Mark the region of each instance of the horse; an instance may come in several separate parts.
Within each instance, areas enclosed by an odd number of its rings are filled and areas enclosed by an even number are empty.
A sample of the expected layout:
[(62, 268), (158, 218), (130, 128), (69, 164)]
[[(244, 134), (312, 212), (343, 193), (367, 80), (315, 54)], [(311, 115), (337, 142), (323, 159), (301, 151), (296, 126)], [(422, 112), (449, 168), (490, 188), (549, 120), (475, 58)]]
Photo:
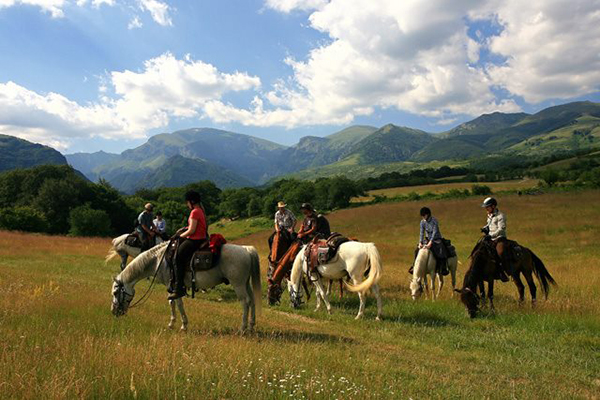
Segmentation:
[[(484, 240), (480, 240), (474, 248), (470, 256), (470, 265), (465, 275), (462, 289), (455, 289), (460, 295), (461, 301), (465, 306), (470, 317), (475, 318), (479, 310), (479, 304), (485, 300), (484, 282), (488, 281), (488, 296), (491, 311), (495, 310), (493, 302), (494, 279), (498, 266), (496, 251), (491, 244)], [(534, 274), (540, 283), (543, 294), (547, 298), (551, 284), (556, 285), (554, 280), (539, 257), (534, 254), (531, 250), (523, 246), (518, 246), (518, 252), (513, 263), (512, 279), (517, 287), (519, 295), (519, 304), (523, 304), (525, 287), (522, 282), (520, 275), (524, 276), (529, 288), (532, 300), (532, 306), (535, 306), (537, 289), (533, 278)], [(481, 292), (481, 298), (477, 293), (477, 288)]]
[[(197, 289), (207, 289), (223, 283), (231, 284), (241, 304), (243, 311), (241, 332), (252, 331), (255, 325), (256, 315), (261, 309), (261, 286), (259, 257), (255, 247), (225, 244), (222, 249), (218, 264), (211, 269), (196, 272), (195, 276)], [(171, 275), (164, 256), (169, 244), (163, 243), (144, 252), (137, 257), (118, 275), (114, 279), (112, 286), (112, 301), (111, 310), (113, 314), (118, 317), (126, 314), (135, 295), (135, 284), (145, 278), (150, 277), (165, 286), (169, 284)], [(182, 298), (169, 301), (171, 310), (171, 317), (168, 328), (173, 328), (176, 318), (176, 304), (181, 315), (182, 322), (181, 331), (187, 331), (188, 320), (183, 303)], [(191, 287), (192, 275), (190, 270), (186, 275), (185, 280), (186, 287)], [(250, 320), (248, 325), (248, 316), (250, 312)]]
[[(106, 258), (106, 263), (108, 262), (117, 255), (121, 257), (121, 262), (120, 267), (122, 272), (124, 270), (127, 264), (128, 257), (136, 258), (141, 252), (141, 248), (137, 247), (133, 247), (126, 244), (126, 238), (131, 234), (127, 233), (117, 237), (112, 240), (112, 246)], [(159, 235), (155, 235), (156, 245), (163, 243), (164, 241)]]
[(267, 281), (268, 283), (267, 294), (268, 304), (271, 306), (276, 305), (280, 303), (281, 296), (286, 285), (281, 283), (286, 280), (286, 273), (278, 279), (273, 279), (278, 267), (282, 261), (289, 259), (291, 257), (284, 258), (296, 240), (295, 235), (283, 230), (272, 234), (272, 244), (268, 259)]
[(302, 291), (301, 284), (303, 273), (316, 285), (317, 305), (315, 311), (319, 309), (321, 304), (320, 299), (325, 303), (328, 313), (331, 314), (331, 305), (321, 279), (340, 280), (348, 277), (353, 283), (344, 282), (349, 291), (358, 293), (360, 302), (359, 312), (354, 319), (359, 319), (363, 317), (365, 305), (366, 293), (370, 288), (377, 300), (377, 315), (376, 320), (380, 320), (382, 312), (382, 302), (378, 284), (382, 274), (382, 264), (380, 254), (373, 243), (364, 243), (351, 241), (341, 244), (335, 257), (327, 263), (317, 267), (317, 273), (308, 271), (308, 263), (305, 256), (305, 251), (300, 251), (294, 260), (288, 287), (290, 294), (290, 300), (293, 308), (298, 308), (302, 303)]
[[(418, 253), (413, 268), (413, 277), (410, 286), (412, 299), (415, 300), (421, 296), (424, 291), (423, 286), (424, 284), (426, 297), (428, 289), (427, 276), (429, 274), (431, 281), (432, 300), (435, 300), (439, 295), (443, 287), (444, 282), (443, 275), (436, 271), (436, 260), (431, 250), (425, 248), (421, 248)], [(453, 289), (452, 294), (453, 295), (456, 288), (456, 275), (458, 260), (456, 256), (447, 259), (447, 266), (450, 271)], [(439, 288), (436, 295), (435, 288), (435, 277), (437, 276), (439, 283)]]

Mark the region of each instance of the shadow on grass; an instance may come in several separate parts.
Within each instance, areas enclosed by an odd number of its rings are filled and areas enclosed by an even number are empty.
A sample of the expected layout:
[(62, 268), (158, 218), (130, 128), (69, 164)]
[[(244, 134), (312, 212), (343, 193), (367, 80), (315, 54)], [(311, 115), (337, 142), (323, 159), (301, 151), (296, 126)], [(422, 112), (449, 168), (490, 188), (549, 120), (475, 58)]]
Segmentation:
[[(265, 331), (258, 329), (255, 332), (243, 334), (243, 337), (250, 338), (256, 338), (260, 340), (279, 341), (289, 343), (302, 343), (306, 342), (317, 343), (340, 343), (351, 344), (356, 342), (354, 339), (342, 336), (320, 333), (307, 332), (289, 331)], [(189, 333), (201, 336), (209, 335), (214, 336), (242, 336), (237, 329), (231, 328), (216, 328), (208, 330), (193, 330)]]
[(412, 325), (426, 326), (431, 327), (437, 327), (456, 326), (460, 325), (455, 322), (431, 312), (427, 311), (416, 311), (409, 314), (401, 314), (394, 320), (400, 323)]

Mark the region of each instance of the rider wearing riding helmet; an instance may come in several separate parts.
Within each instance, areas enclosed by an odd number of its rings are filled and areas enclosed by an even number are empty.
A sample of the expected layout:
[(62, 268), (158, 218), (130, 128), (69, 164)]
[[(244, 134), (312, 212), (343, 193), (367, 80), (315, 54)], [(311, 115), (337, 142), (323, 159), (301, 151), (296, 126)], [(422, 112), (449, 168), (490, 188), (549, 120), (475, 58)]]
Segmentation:
[(188, 220), (188, 226), (177, 231), (179, 243), (177, 248), (176, 263), (176, 272), (175, 291), (169, 295), (169, 300), (173, 300), (182, 297), (186, 295), (184, 284), (185, 273), (189, 266), (193, 254), (205, 244), (207, 240), (207, 230), (206, 215), (201, 203), (201, 197), (199, 193), (195, 191), (188, 191), (185, 195), (185, 201), (187, 206), (191, 211)]
[(512, 267), (508, 255), (508, 242), (506, 236), (506, 215), (498, 209), (496, 199), (492, 197), (487, 197), (482, 204), (482, 207), (486, 209), (487, 213), (487, 223), (481, 230), (486, 236), (486, 240), (491, 241), (495, 248), (499, 259), (501, 268), (499, 269), (497, 278), (505, 282), (509, 280), (505, 273), (512, 275)]
[[(436, 218), (432, 216), (431, 210), (427, 207), (424, 207), (420, 209), (421, 222), (420, 220), (420, 234), (418, 246), (415, 252), (415, 260), (419, 251), (419, 250), (425, 248), (430, 250), (435, 258), (437, 263), (437, 270), (439, 270), (442, 275), (448, 275), (447, 260), (448, 257), (447, 250), (443, 242), (443, 238), (440, 231), (438, 222)], [(409, 272), (412, 273), (412, 266)]]

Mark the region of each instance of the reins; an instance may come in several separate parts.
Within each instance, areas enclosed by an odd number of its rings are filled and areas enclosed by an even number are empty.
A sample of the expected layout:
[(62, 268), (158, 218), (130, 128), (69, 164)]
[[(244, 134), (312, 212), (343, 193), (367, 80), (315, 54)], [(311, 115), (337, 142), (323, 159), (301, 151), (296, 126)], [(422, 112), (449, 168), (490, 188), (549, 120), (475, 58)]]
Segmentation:
[(142, 297), (132, 305), (128, 307), (130, 309), (142, 304), (148, 299), (152, 289), (155, 283), (158, 272), (162, 263), (163, 262), (169, 247), (173, 241), (173, 239), (171, 239), (168, 243), (164, 252), (158, 264), (150, 285)]

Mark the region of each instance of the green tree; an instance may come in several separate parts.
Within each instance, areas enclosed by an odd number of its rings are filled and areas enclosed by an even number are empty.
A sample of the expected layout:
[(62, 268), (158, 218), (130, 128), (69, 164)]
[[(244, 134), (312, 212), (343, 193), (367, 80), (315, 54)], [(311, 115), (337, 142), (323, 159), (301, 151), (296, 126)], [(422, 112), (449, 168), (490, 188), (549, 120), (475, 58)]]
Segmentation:
[(88, 205), (82, 205), (71, 210), (69, 219), (70, 227), (69, 234), (76, 236), (107, 236), (111, 234), (110, 219), (107, 213), (103, 210), (97, 210), (92, 208)]
[(8, 230), (16, 230), (30, 232), (45, 232), (48, 228), (46, 219), (44, 214), (34, 208), (27, 206), (17, 206), (10, 208), (4, 208), (0, 209), (0, 228)]

